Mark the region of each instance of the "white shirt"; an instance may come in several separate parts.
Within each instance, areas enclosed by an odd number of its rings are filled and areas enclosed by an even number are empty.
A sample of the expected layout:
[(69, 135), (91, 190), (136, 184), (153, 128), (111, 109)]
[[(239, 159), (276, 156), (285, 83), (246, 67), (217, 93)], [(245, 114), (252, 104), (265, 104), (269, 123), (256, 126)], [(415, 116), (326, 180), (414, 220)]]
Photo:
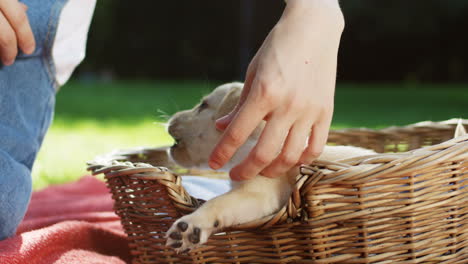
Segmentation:
[(52, 50), (52, 56), (56, 70), (56, 81), (59, 87), (67, 82), (74, 70), (85, 57), (87, 36), (95, 6), (97, 0), (69, 0), (64, 6), (59, 19), (58, 26)]

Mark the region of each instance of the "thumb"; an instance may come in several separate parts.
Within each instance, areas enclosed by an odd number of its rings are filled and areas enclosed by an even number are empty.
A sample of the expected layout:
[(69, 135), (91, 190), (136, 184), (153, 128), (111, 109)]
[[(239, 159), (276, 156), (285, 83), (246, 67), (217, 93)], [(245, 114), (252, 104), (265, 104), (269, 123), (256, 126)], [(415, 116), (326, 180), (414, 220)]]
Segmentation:
[(254, 80), (257, 66), (256, 65), (255, 58), (254, 58), (252, 63), (247, 72), (246, 78), (239, 101), (233, 110), (228, 114), (218, 119), (217, 119), (215, 124), (217, 129), (223, 131), (228, 127), (245, 101), (249, 93), (253, 80)]

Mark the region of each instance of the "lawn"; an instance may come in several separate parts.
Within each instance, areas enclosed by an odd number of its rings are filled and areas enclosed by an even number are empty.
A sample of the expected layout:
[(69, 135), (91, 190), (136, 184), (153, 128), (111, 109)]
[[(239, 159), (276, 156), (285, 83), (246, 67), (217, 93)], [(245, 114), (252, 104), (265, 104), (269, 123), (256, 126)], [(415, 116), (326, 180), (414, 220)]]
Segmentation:
[[(219, 82), (178, 81), (134, 82), (121, 81), (109, 83), (81, 82), (72, 82), (61, 88), (57, 96), (55, 120), (48, 133), (33, 169), (33, 183), (35, 190), (54, 184), (72, 181), (86, 174), (85, 163), (97, 155), (119, 149), (140, 146), (158, 146), (171, 144), (171, 139), (165, 131), (164, 123), (168, 116), (179, 110), (189, 108), (203, 95), (212, 90)], [(468, 85), (431, 85), (413, 84), (409, 85), (387, 84), (338, 84), (336, 94), (334, 120), (331, 128), (358, 127), (379, 128), (394, 125), (403, 125), (424, 120), (443, 120), (455, 117), (468, 118)]]

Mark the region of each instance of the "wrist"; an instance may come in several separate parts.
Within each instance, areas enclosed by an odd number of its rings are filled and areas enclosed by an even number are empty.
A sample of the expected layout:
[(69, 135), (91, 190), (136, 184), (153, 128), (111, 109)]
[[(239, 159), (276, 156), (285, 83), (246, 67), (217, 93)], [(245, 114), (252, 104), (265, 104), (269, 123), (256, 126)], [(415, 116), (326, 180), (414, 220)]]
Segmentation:
[(285, 0), (285, 3), (289, 6), (297, 6), (301, 8), (317, 7), (321, 6), (335, 8), (339, 8), (339, 1), (337, 0)]
[(286, 4), (286, 7), (283, 14), (284, 17), (292, 17), (306, 19), (312, 19), (315, 21), (320, 21), (324, 25), (329, 25), (330, 27), (334, 27), (342, 31), (343, 31), (345, 25), (343, 14), (340, 8), (338, 0), (285, 0)]

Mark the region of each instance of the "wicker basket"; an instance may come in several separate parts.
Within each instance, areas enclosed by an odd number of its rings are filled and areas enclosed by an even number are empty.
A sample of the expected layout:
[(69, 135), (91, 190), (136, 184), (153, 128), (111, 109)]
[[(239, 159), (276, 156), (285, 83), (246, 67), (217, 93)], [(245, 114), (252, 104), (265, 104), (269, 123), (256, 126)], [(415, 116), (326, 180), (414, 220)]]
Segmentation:
[[(426, 122), (403, 127), (393, 127), (381, 130), (351, 129), (330, 132), (329, 142), (333, 144), (357, 145), (383, 152), (397, 152), (357, 158), (339, 164), (316, 161), (313, 165), (302, 167), (293, 193), (287, 205), (275, 214), (212, 236), (205, 245), (188, 253), (176, 254), (174, 250), (165, 247), (165, 232), (177, 218), (196, 209), (202, 201), (190, 196), (181, 185), (181, 177), (165, 168), (174, 166), (168, 160), (164, 148), (139, 150), (101, 158), (89, 164), (89, 169), (95, 174), (104, 173), (107, 184), (115, 201), (115, 211), (120, 217), (127, 234), (134, 259), (132, 263), (204, 263), (393, 263), (468, 263), (468, 135), (452, 139), (456, 120), (436, 123)], [(365, 164), (378, 164), (367, 170)]]

